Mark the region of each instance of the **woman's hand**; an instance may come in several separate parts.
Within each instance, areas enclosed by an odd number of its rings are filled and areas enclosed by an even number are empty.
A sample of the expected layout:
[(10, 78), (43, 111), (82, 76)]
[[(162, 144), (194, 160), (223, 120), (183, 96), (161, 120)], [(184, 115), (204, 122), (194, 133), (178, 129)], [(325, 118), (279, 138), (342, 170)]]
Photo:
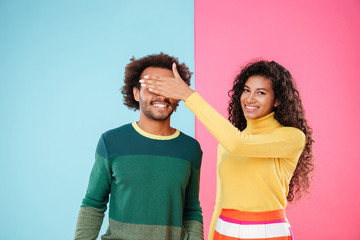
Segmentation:
[(172, 69), (175, 78), (168, 77), (154, 76), (148, 75), (144, 76), (144, 78), (139, 81), (142, 87), (146, 87), (150, 91), (156, 94), (161, 95), (167, 98), (186, 101), (187, 98), (194, 92), (183, 80), (180, 76), (177, 70), (175, 62), (174, 64), (173, 62)]

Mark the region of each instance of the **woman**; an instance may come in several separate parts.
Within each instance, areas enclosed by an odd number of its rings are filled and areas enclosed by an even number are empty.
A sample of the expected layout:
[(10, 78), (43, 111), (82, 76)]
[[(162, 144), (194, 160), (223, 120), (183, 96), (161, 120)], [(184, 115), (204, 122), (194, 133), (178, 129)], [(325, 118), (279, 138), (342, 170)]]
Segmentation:
[(230, 100), (228, 109), (229, 115), (229, 122), (224, 118), (202, 99), (200, 95), (192, 90), (182, 82), (173, 65), (174, 78), (162, 78), (147, 76), (139, 81), (153, 92), (171, 98), (183, 100), (188, 107), (206, 127), (219, 142), (218, 151), (218, 175), (216, 205), (210, 227), (209, 239), (293, 239), (290, 227), (286, 219), (285, 210), (288, 201), (293, 201), (296, 196), (299, 196), (309, 188), (310, 174), (313, 169), (312, 141), (312, 129), (308, 126), (299, 94), (296, 88), (291, 75), (287, 70), (276, 62), (260, 61), (246, 65), (235, 79), (232, 90), (229, 91)]

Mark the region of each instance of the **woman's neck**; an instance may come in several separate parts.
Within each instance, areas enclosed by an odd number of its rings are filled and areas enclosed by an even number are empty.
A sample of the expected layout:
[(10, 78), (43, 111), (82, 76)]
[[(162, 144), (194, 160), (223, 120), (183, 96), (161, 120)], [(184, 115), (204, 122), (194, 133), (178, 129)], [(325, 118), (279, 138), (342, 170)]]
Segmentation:
[(262, 133), (266, 132), (271, 131), (275, 128), (279, 126), (280, 126), (280, 124), (274, 117), (275, 112), (272, 112), (267, 115), (263, 117), (255, 119), (247, 119), (246, 117), (247, 122), (247, 126), (246, 129), (249, 133), (257, 134), (258, 133)]

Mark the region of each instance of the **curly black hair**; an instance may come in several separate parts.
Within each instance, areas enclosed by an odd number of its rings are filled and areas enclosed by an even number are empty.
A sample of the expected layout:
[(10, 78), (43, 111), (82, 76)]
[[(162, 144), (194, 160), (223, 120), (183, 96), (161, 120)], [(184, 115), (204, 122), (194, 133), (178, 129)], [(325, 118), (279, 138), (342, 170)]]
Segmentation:
[(314, 168), (313, 160), (312, 145), (314, 141), (312, 138), (312, 129), (309, 125), (305, 117), (305, 113), (298, 90), (297, 89), (294, 81), (289, 71), (279, 64), (273, 61), (269, 62), (269, 61), (260, 60), (246, 65), (236, 77), (232, 88), (228, 93), (230, 99), (228, 108), (229, 118), (228, 118), (231, 123), (241, 131), (248, 125), (241, 107), (240, 98), (244, 89), (245, 82), (252, 76), (260, 76), (271, 80), (274, 93), (275, 99), (279, 101), (280, 105), (274, 108), (275, 118), (281, 125), (293, 127), (300, 129), (306, 135), (306, 144), (293, 175), (289, 185), (289, 192), (286, 199), (290, 202), (301, 197), (303, 193), (307, 193), (310, 186), (310, 182)]
[(177, 69), (182, 79), (190, 86), (190, 81), (192, 73), (187, 66), (183, 63), (180, 64), (177, 58), (170, 56), (161, 52), (160, 54), (148, 55), (139, 59), (135, 59), (133, 56), (130, 60), (130, 63), (126, 65), (125, 70), (124, 86), (122, 87), (121, 92), (123, 95), (124, 103), (129, 109), (133, 109), (135, 111), (139, 109), (139, 102), (134, 99), (133, 92), (134, 87), (140, 89), (140, 82), (139, 84), (140, 77), (144, 70), (149, 67), (155, 67), (167, 69), (172, 70), (172, 64), (176, 62)]

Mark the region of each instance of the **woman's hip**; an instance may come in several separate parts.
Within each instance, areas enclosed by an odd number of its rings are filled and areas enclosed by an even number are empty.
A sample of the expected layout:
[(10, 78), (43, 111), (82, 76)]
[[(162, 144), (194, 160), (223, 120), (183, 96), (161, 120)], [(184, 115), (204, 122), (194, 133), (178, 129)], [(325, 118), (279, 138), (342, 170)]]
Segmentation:
[(214, 236), (214, 240), (240, 240), (257, 239), (280, 240), (293, 240), (292, 232), (286, 218), (285, 210), (281, 209), (273, 211), (261, 212), (249, 212), (230, 209), (223, 209), (217, 221)]

